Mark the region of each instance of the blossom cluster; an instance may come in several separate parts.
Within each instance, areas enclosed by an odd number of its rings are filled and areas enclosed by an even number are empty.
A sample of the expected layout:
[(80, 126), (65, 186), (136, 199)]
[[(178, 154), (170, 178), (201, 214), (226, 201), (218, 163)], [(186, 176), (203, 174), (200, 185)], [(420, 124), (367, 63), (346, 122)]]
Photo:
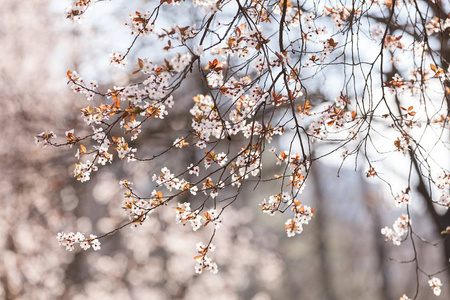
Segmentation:
[(51, 141), (50, 140), (55, 138), (57, 137), (56, 134), (52, 131), (46, 131), (39, 134), (35, 137), (35, 142), (37, 146), (43, 146), (44, 149), (47, 145), (51, 145)]
[[(304, 159), (297, 153), (293, 154), (289, 154), (287, 150), (279, 153), (276, 157), (277, 161), (276, 165), (277, 164), (285, 163), (292, 171), (289, 177), (290, 183), (288, 186), (292, 186), (295, 192), (301, 192), (305, 187), (305, 183), (307, 174), (309, 167), (309, 161)], [(276, 151), (274, 148), (272, 151)]]
[(219, 0), (193, 0), (194, 7), (195, 6), (197, 6), (201, 8), (201, 10), (204, 14), (213, 13), (217, 12), (219, 10), (220, 2)]
[(67, 8), (67, 15), (66, 17), (72, 21), (76, 21), (81, 22), (82, 18), (82, 14), (84, 14), (87, 10), (89, 8), (93, 5), (94, 1), (90, 0), (72, 0), (72, 4), (71, 7)]
[(122, 68), (126, 66), (127, 62), (125, 55), (120, 52), (113, 51), (110, 55), (110, 63), (115, 66), (122, 67)]
[[(82, 182), (89, 181), (91, 172), (98, 169), (97, 164), (105, 165), (106, 161), (112, 163), (113, 156), (109, 151), (110, 146), (114, 145), (119, 158), (134, 162), (137, 149), (130, 146), (123, 137), (112, 137), (112, 142), (108, 137), (108, 133), (111, 127), (108, 123), (111, 117), (119, 114), (123, 117), (119, 124), (124, 130), (124, 134), (130, 134), (132, 141), (136, 139), (141, 131), (143, 121), (137, 121), (138, 116), (145, 119), (153, 118), (163, 119), (168, 113), (165, 107), (173, 107), (173, 97), (168, 95), (168, 88), (172, 77), (183, 70), (191, 62), (192, 56), (188, 53), (183, 55), (176, 55), (164, 65), (159, 67), (145, 59), (139, 59), (139, 69), (146, 77), (141, 88), (138, 84), (125, 87), (115, 87), (110, 89), (103, 95), (98, 90), (98, 85), (95, 81), (91, 81), (87, 84), (75, 71), (68, 71), (66, 75), (69, 79), (70, 87), (74, 92), (84, 94), (89, 102), (96, 94), (104, 96), (112, 100), (112, 104), (101, 103), (97, 106), (88, 106), (80, 110), (85, 123), (92, 128), (92, 138), (99, 144), (93, 146), (93, 150), (89, 150), (82, 144), (75, 157), (79, 158), (84, 155), (94, 155), (93, 159), (75, 164), (74, 176)], [(57, 137), (52, 131), (42, 133), (35, 137), (36, 143), (45, 146), (50, 144), (50, 139)], [(72, 145), (80, 140), (69, 130), (66, 134), (67, 144)], [(115, 53), (113, 61), (121, 64), (125, 63), (125, 57)], [(121, 104), (125, 100), (128, 104), (128, 108), (122, 109)]]
[(426, 31), (427, 35), (431, 35), (435, 33), (443, 32), (447, 29), (450, 28), (450, 17), (445, 19), (441, 19), (437, 17), (433, 17), (425, 26)]
[[(211, 70), (211, 71), (206, 77), (208, 84), (210, 88), (217, 88), (222, 86), (224, 78), (223, 72), (223, 68), (221, 66), (220, 69), (218, 68)], [(224, 65), (222, 64), (224, 63), (220, 63), (220, 66)]]
[[(108, 121), (112, 115), (116, 114), (118, 111), (117, 107), (107, 104), (103, 104), (105, 105), (99, 105), (98, 107), (94, 107), (88, 106), (80, 110), (83, 118), (83, 120), (87, 125), (91, 125), (95, 124), (98, 125), (102, 124), (102, 122)], [(93, 131), (95, 135), (97, 128), (93, 127)]]
[[(303, 11), (298, 7), (293, 5), (291, 1), (289, 0), (285, 0), (287, 1), (279, 1), (278, 4), (274, 8), (272, 13), (282, 16), (285, 15), (285, 21), (287, 25), (292, 26), (298, 25), (299, 21), (299, 17), (303, 17), (305, 15)], [(264, 10), (268, 10), (267, 6), (264, 2), (260, 2), (254, 1), (258, 3), (256, 7), (259, 11)], [(270, 18), (268, 17), (267, 19), (269, 23), (270, 22)]]
[(442, 284), (440, 279), (436, 277), (432, 277), (428, 282), (428, 283), (433, 291), (433, 293), (437, 296), (439, 296), (441, 293), (441, 288)]
[(123, 132), (126, 134), (131, 134), (131, 141), (135, 140), (141, 132), (141, 126), (142, 122), (136, 121), (136, 119), (132, 119), (134, 120), (130, 120), (127, 122), (124, 121), (126, 120), (122, 120), (120, 124), (121, 127), (127, 129)]
[(98, 84), (95, 80), (91, 80), (88, 84), (80, 77), (76, 71), (73, 71), (69, 70), (66, 76), (69, 80), (69, 86), (72, 90), (73, 92), (78, 93), (84, 94), (87, 100), (87, 101), (91, 101), (98, 92)]
[(65, 132), (66, 141), (70, 148), (75, 144), (78, 142), (79, 142), (80, 138), (75, 135), (74, 130), (75, 129), (73, 129)]
[[(182, 44), (183, 45), (185, 45), (187, 40), (194, 38), (198, 33), (199, 32), (196, 28), (195, 24), (191, 26), (185, 26), (181, 27), (175, 24), (169, 29), (163, 29), (163, 33), (158, 34), (158, 38), (161, 40), (165, 40), (163, 39), (167, 37), (169, 38), (168, 42), (167, 40), (168, 46), (164, 47), (163, 50), (167, 51), (173, 48), (174, 47), (172, 44), (171, 40), (175, 40)], [(199, 49), (197, 46), (195, 49)]]
[[(204, 160), (204, 165), (206, 170), (207, 169), (215, 163), (222, 167), (225, 166), (228, 160), (226, 153), (222, 152), (217, 154), (214, 153), (214, 150), (210, 150), (212, 151), (205, 151), (206, 156)], [(198, 171), (197, 174), (198, 176)]]
[(141, 13), (137, 11), (136, 10), (135, 15), (129, 15), (129, 21), (125, 22), (125, 26), (129, 26), (131, 29), (131, 33), (132, 35), (137, 34), (148, 35), (154, 33), (154, 28), (155, 28), (154, 24), (150, 24), (150, 21), (151, 13), (148, 11), (144, 13)]
[(211, 54), (215, 55), (219, 55), (225, 58), (236, 56), (242, 59), (247, 59), (256, 51), (260, 50), (263, 46), (270, 41), (263, 35), (262, 29), (260, 25), (255, 25), (239, 24), (236, 28), (232, 35), (226, 40), (226, 44), (217, 46), (212, 49)]
[(120, 138), (113, 139), (114, 143), (118, 146), (114, 149), (117, 151), (118, 156), (121, 160), (127, 158), (129, 162), (130, 161), (134, 161), (135, 159), (135, 154), (138, 150), (135, 148), (130, 147), (123, 137), (118, 137)]
[(192, 211), (190, 205), (187, 201), (183, 203), (178, 203), (178, 207), (175, 208), (176, 212), (176, 216), (175, 220), (177, 224), (181, 224), (185, 226), (188, 222), (192, 227), (194, 231), (198, 230), (202, 225), (202, 221), (204, 222), (203, 225), (205, 227), (211, 223), (215, 229), (219, 229), (223, 224), (223, 219), (221, 215), (216, 209), (211, 209), (204, 212), (204, 216), (202, 217), (199, 210)]
[(263, 55), (259, 55), (253, 60), (252, 67), (255, 68), (259, 76), (260, 75), (261, 75), (266, 68), (267, 70), (268, 64), (265, 57)]
[[(158, 175), (154, 174), (151, 179), (156, 182), (159, 185), (163, 185), (170, 191), (172, 191), (172, 189), (179, 190), (185, 190), (189, 189), (190, 185), (190, 184), (187, 180), (181, 179), (177, 177), (172, 173), (170, 171), (167, 167), (163, 167), (160, 174)], [(197, 189), (193, 189), (193, 187), (190, 188), (196, 193)]]
[(284, 205), (290, 205), (292, 202), (290, 195), (286, 192), (283, 192), (278, 194), (270, 196), (268, 201), (267, 202), (265, 198), (261, 204), (261, 208), (263, 212), (268, 214), (272, 216), (278, 211), (280, 211), (281, 206)]
[(125, 199), (122, 207), (125, 211), (129, 219), (132, 223), (131, 228), (134, 229), (139, 225), (141, 225), (146, 220), (148, 215), (152, 213), (154, 209), (166, 203), (164, 199), (161, 191), (153, 190), (150, 198), (146, 199), (135, 199), (132, 188), (132, 183), (127, 180), (121, 180), (120, 183), (121, 188), (124, 187), (128, 189), (128, 191), (124, 193)]
[(215, 229), (219, 229), (223, 224), (223, 219), (221, 215), (216, 209), (211, 209), (205, 212), (204, 213), (204, 217), (202, 217), (202, 219), (205, 223), (204, 224), (205, 228), (210, 222), (214, 227)]
[(412, 142), (411, 139), (407, 133), (403, 133), (401, 136), (394, 141), (394, 146), (396, 147), (396, 151), (400, 152), (404, 155), (405, 155), (409, 152), (411, 145)]
[(286, 233), (288, 237), (296, 236), (294, 235), (299, 234), (303, 232), (303, 225), (307, 225), (312, 218), (315, 217), (313, 213), (315, 209), (308, 206), (304, 205), (298, 200), (294, 200), (292, 204), (292, 210), (295, 214), (294, 218), (288, 219), (285, 224)]
[(294, 213), (294, 217), (289, 219), (285, 223), (285, 228), (287, 236), (290, 237), (295, 236), (295, 234), (300, 234), (303, 230), (303, 225), (307, 225), (312, 218), (315, 217), (313, 213), (315, 209), (303, 204), (299, 201), (292, 198), (287, 192), (283, 192), (276, 195), (270, 196), (267, 202), (265, 198), (261, 204), (261, 208), (263, 212), (268, 214), (272, 216), (278, 211), (283, 211), (285, 207), (291, 207), (291, 209)]
[(101, 246), (100, 242), (97, 238), (97, 236), (91, 234), (89, 238), (86, 238), (85, 234), (78, 232), (77, 233), (71, 232), (67, 233), (61, 232), (56, 237), (60, 245), (66, 247), (66, 250), (73, 251), (75, 246), (75, 244), (79, 244), (82, 249), (86, 250), (91, 247), (95, 250), (100, 250)]
[[(346, 96), (341, 95), (340, 97), (335, 98), (335, 104), (331, 106), (326, 107), (323, 112), (321, 112), (316, 120), (310, 124), (308, 130), (309, 134), (317, 140), (323, 140), (327, 139), (329, 134), (343, 131), (353, 122), (358, 119), (356, 111), (348, 111), (346, 108), (349, 103), (350, 103)], [(353, 135), (352, 131), (349, 131), (349, 135)], [(301, 114), (304, 112), (300, 111), (298, 112)]]
[(218, 267), (216, 263), (210, 258), (206, 255), (209, 251), (213, 252), (216, 248), (214, 244), (210, 243), (207, 247), (201, 242), (200, 242), (196, 244), (196, 249), (199, 254), (193, 258), (196, 260), (195, 271), (195, 273), (201, 274), (205, 269), (210, 271), (211, 273), (216, 274), (218, 271)]
[(215, 107), (212, 97), (208, 95), (202, 95), (200, 94), (193, 98), (195, 103), (194, 107), (190, 111), (191, 115), (193, 116), (192, 121), (192, 127), (198, 139), (196, 146), (202, 149), (206, 147), (206, 142), (210, 141), (211, 136), (212, 136), (218, 139), (221, 138), (223, 129), (223, 124), (218, 111)]
[(75, 168), (73, 172), (74, 177), (81, 182), (85, 182), (89, 180), (90, 180), (90, 175), (93, 170), (94, 172), (98, 170), (98, 168), (94, 163), (89, 160), (88, 159), (85, 163), (81, 162), (75, 164)]
[(231, 76), (222, 88), (220, 92), (226, 97), (235, 102), (235, 106), (230, 110), (229, 117), (230, 122), (233, 126), (231, 128), (232, 132), (239, 132), (246, 124), (244, 121), (252, 118), (256, 112), (257, 108), (269, 97), (269, 93), (259, 89), (258, 85), (253, 85), (249, 92), (245, 94), (245, 87), (248, 86), (251, 81), (249, 77), (245, 76), (238, 80)]
[(189, 223), (192, 227), (194, 231), (198, 230), (201, 226), (201, 222), (202, 218), (199, 211), (198, 210), (194, 211), (191, 210), (190, 203), (186, 202), (184, 203), (178, 203), (178, 207), (175, 208), (176, 212), (176, 217), (175, 219), (177, 224), (181, 224), (185, 226), (185, 225)]
[(437, 202), (439, 204), (443, 206), (448, 207), (450, 208), (450, 173), (444, 171), (437, 177), (436, 184), (436, 185), (440, 191), (440, 196)]
[(409, 195), (410, 190), (408, 187), (405, 191), (401, 191), (401, 193), (396, 195), (395, 199), (395, 203), (396, 207), (401, 207), (404, 203), (409, 205), (411, 204), (411, 200), (410, 193)]
[[(171, 197), (164, 197), (161, 191), (153, 190), (150, 198), (144, 199), (141, 198), (137, 199), (132, 188), (133, 183), (127, 180), (120, 181), (121, 188), (125, 187), (128, 191), (124, 193), (125, 199), (122, 207), (128, 216), (129, 220), (133, 222), (132, 227), (133, 229), (144, 222), (149, 214), (150, 214), (158, 207), (167, 203), (167, 199)], [(178, 203), (178, 206), (175, 208), (176, 212), (176, 224), (180, 224), (185, 225), (190, 224), (194, 231), (198, 230), (202, 225), (206, 227), (208, 224), (212, 224), (215, 229), (219, 229), (223, 224), (223, 219), (220, 213), (215, 209), (211, 209), (203, 213), (203, 218), (200, 214), (200, 210), (192, 211), (190, 205), (187, 201), (183, 203)], [(161, 182), (161, 184), (165, 182), (171, 182), (175, 179), (169, 170), (164, 170), (163, 168), (162, 173), (156, 180)]]
[(401, 243), (403, 238), (408, 232), (409, 227), (411, 223), (409, 218), (407, 214), (402, 214), (394, 223), (392, 228), (387, 227), (387, 226), (382, 229), (381, 232), (386, 237), (385, 241), (392, 240), (393, 244), (399, 246)]
[(232, 162), (230, 167), (230, 171), (232, 175), (232, 185), (239, 187), (244, 180), (248, 178), (250, 173), (253, 176), (257, 176), (262, 166), (261, 159), (261, 154), (260, 150), (256, 147), (252, 147), (252, 149), (248, 149), (241, 148), (240, 153), (237, 158), (236, 161)]
[(387, 34), (384, 40), (384, 48), (391, 52), (393, 52), (397, 49), (402, 49), (403, 47), (402, 43), (400, 41), (402, 38), (402, 36), (388, 35)]
[(428, 70), (419, 68), (412, 68), (409, 72), (409, 80), (405, 80), (403, 77), (398, 74), (395, 74), (391, 81), (384, 82), (384, 86), (389, 89), (387, 90), (392, 94), (416, 96), (421, 89), (427, 89), (429, 85), (429, 81), (431, 78), (429, 74)]
[(207, 177), (205, 181), (206, 182), (201, 183), (203, 184), (202, 190), (205, 195), (207, 195), (209, 191), (211, 197), (214, 199), (218, 196), (218, 190), (223, 189), (225, 185), (223, 181), (221, 181), (217, 184), (214, 184), (212, 181), (211, 177)]
[(362, 12), (359, 10), (355, 10), (351, 8), (346, 7), (342, 5), (337, 5), (331, 8), (325, 7), (327, 15), (329, 15), (331, 19), (334, 23), (334, 26), (340, 30), (344, 28), (347, 22), (351, 21), (351, 19), (355, 16), (360, 14)]

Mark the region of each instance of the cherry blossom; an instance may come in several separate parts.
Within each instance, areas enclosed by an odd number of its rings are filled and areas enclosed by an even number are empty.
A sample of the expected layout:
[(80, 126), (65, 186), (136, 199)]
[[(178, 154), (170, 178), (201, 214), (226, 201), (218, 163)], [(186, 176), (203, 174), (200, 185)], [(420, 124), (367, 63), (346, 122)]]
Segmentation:
[(126, 57), (121, 53), (119, 52), (113, 51), (110, 56), (110, 63), (113, 65), (121, 67), (125, 67), (127, 63)]
[(408, 216), (404, 214), (402, 214), (394, 223), (392, 228), (386, 227), (384, 227), (381, 231), (382, 234), (386, 237), (385, 241), (392, 240), (393, 244), (398, 246), (402, 243), (402, 239), (408, 232), (408, 230), (410, 225), (410, 221)]
[(66, 250), (73, 251), (76, 244), (80, 244), (80, 247), (84, 250), (88, 250), (91, 246), (96, 251), (101, 249), (101, 244), (97, 238), (97, 236), (91, 234), (89, 238), (86, 238), (85, 234), (78, 232), (77, 233), (71, 232), (67, 233), (61, 232), (56, 237), (58, 241), (61, 246), (66, 247)]
[(35, 137), (35, 142), (37, 146), (41, 146), (42, 145), (44, 149), (46, 146), (51, 144), (51, 139), (57, 138), (53, 131), (46, 131), (39, 134)]
[(428, 282), (435, 295), (438, 296), (441, 294), (441, 288), (442, 284), (440, 279), (436, 277), (432, 277)]
[(216, 263), (210, 258), (205, 255), (210, 251), (213, 252), (215, 249), (215, 245), (211, 243), (208, 243), (210, 244), (206, 246), (201, 242), (200, 242), (196, 244), (196, 249), (199, 254), (193, 258), (196, 260), (195, 271), (196, 273), (201, 274), (205, 269), (210, 271), (211, 273), (216, 274), (218, 271), (218, 267)]

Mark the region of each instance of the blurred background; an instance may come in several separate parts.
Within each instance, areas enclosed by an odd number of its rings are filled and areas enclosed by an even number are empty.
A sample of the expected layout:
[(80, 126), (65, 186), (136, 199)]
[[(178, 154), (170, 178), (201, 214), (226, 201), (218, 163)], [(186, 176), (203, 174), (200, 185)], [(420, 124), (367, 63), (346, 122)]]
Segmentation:
[[(123, 85), (131, 81), (126, 72), (109, 67), (109, 55), (113, 49), (123, 51), (132, 39), (122, 27), (129, 13), (146, 6), (146, 1), (108, 1), (97, 3), (80, 26), (65, 19), (65, 10), (70, 1), (35, 0), (15, 1), (0, 0), (0, 58), (0, 171), (0, 299), (9, 299), (247, 299), (258, 300), (281, 299), (398, 299), (405, 293), (412, 298), (416, 289), (415, 264), (403, 262), (413, 258), (410, 241), (399, 247), (384, 242), (380, 229), (393, 223), (402, 211), (394, 208), (392, 199), (388, 199), (384, 187), (366, 179), (361, 170), (355, 171), (352, 165), (342, 167), (338, 178), (336, 164), (322, 164), (315, 169), (300, 200), (316, 209), (316, 216), (299, 237), (287, 238), (284, 229), (285, 215), (270, 217), (261, 213), (259, 203), (270, 196), (274, 188), (270, 183), (261, 184), (254, 190), (252, 185), (242, 191), (240, 198), (224, 212), (224, 225), (217, 233), (215, 239), (216, 251), (211, 255), (219, 264), (219, 274), (194, 274), (195, 243), (201, 241), (206, 242), (211, 234), (209, 227), (197, 232), (175, 224), (175, 214), (171, 205), (154, 214), (136, 231), (127, 228), (102, 240), (102, 251), (67, 251), (57, 243), (56, 234), (61, 231), (79, 231), (101, 235), (124, 223), (127, 219), (121, 208), (123, 191), (119, 189), (118, 181), (127, 178), (135, 183), (135, 188), (143, 192), (152, 191), (151, 175), (163, 167), (159, 162), (122, 164), (118, 161), (93, 174), (90, 182), (81, 184), (71, 176), (76, 150), (65, 148), (37, 148), (33, 137), (44, 130), (53, 130), (59, 137), (72, 128), (84, 128), (79, 113), (80, 108), (87, 105), (83, 97), (73, 94), (67, 86), (66, 70), (76, 70), (86, 79), (96, 79), (103, 85)], [(167, 122), (155, 123), (153, 131), (142, 134), (137, 143), (145, 143), (149, 152), (158, 152), (171, 144), (179, 131), (191, 125), (186, 110), (191, 104), (191, 97), (171, 111)], [(433, 273), (446, 267), (443, 245), (417, 242), (419, 264), (426, 272)], [(413, 220), (416, 230), (433, 242), (441, 238), (418, 195), (414, 203)], [(419, 274), (420, 293), (418, 299), (430, 299), (434, 297), (425, 275)], [(147, 44), (143, 43), (129, 61), (140, 55), (161, 55), (153, 51), (151, 39)], [(441, 299), (450, 299), (448, 271), (438, 275), (443, 284)], [(179, 94), (198, 94), (202, 89), (201, 81), (190, 77), (190, 91), (180, 90)], [(171, 160), (188, 165), (191, 158), (175, 153)]]

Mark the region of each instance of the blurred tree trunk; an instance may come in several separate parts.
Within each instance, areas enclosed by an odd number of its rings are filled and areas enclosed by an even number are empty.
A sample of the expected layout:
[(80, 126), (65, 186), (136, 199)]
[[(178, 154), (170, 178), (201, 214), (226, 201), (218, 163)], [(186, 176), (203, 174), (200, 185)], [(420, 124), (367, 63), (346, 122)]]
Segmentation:
[(372, 219), (372, 232), (374, 239), (374, 247), (378, 260), (378, 273), (380, 276), (381, 281), (379, 289), (380, 299), (393, 299), (390, 295), (391, 288), (389, 283), (388, 272), (388, 256), (385, 249), (385, 244), (381, 237), (380, 230), (383, 226), (381, 221), (379, 212), (377, 208), (377, 197), (370, 191), (365, 188), (364, 191), (366, 197), (366, 201), (367, 209)]
[[(450, 226), (450, 210), (447, 210), (445, 214), (441, 215), (437, 212), (433, 204), (433, 200), (429, 192), (423, 177), (421, 176), (421, 172), (420, 168), (416, 159), (412, 153), (409, 153), (414, 166), (415, 171), (418, 175), (419, 179), (417, 190), (423, 198), (426, 204), (429, 213), (431, 217), (439, 232), (446, 230), (447, 227)], [(448, 278), (450, 278), (450, 268), (448, 264), (450, 257), (450, 238), (445, 238), (443, 243), (446, 262), (447, 266), (447, 270)]]
[(322, 287), (323, 287), (324, 299), (333, 300), (337, 299), (333, 286), (331, 265), (329, 257), (329, 249), (327, 243), (327, 216), (326, 205), (322, 191), (320, 176), (320, 164), (318, 168), (311, 168), (311, 175), (314, 182), (315, 205), (317, 212), (315, 215), (315, 220), (317, 224), (317, 231), (316, 235), (317, 241), (317, 248), (319, 259), (319, 276)]

